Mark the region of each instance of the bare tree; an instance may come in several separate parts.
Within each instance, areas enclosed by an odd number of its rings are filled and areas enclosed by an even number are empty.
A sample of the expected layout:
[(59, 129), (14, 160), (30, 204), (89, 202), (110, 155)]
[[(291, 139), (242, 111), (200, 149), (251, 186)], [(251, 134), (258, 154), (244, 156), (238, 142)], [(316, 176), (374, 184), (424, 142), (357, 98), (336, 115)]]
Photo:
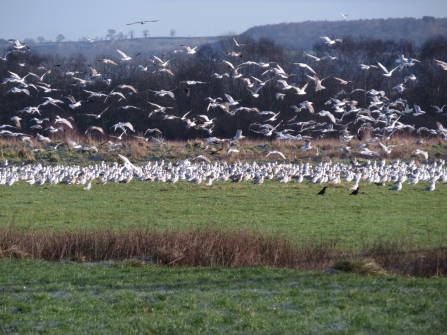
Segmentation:
[(120, 31), (117, 35), (118, 40), (120, 41), (127, 38), (127, 35), (121, 32)]
[(56, 41), (60, 43), (61, 42), (64, 40), (65, 40), (65, 36), (63, 34), (59, 34), (58, 36), (57, 34)]
[(107, 34), (106, 37), (107, 38), (110, 40), (114, 40), (116, 36), (116, 30), (112, 29), (109, 29)]
[(169, 31), (169, 35), (172, 37), (175, 37), (177, 33), (178, 32), (174, 29), (172, 29)]
[(132, 30), (131, 29), (128, 33), (128, 34), (132, 40), (134, 37), (135, 32)]
[(41, 43), (45, 42), (45, 38), (43, 36), (39, 36), (35, 39), (39, 42), (37, 43)]
[(142, 33), (145, 38), (147, 38), (149, 35), (149, 31), (147, 30), (143, 30)]

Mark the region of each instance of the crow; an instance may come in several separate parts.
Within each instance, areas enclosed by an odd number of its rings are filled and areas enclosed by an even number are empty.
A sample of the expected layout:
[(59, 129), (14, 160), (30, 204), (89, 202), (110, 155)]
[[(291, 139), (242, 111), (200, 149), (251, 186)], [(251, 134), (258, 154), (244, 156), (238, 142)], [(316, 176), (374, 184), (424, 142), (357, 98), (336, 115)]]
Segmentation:
[(351, 191), (353, 192), (349, 194), (351, 195), (355, 195), (359, 194), (359, 187), (358, 187), (353, 191)]
[(323, 186), (323, 188), (319, 193), (318, 191), (317, 195), (324, 195), (327, 187), (326, 185), (324, 188)]

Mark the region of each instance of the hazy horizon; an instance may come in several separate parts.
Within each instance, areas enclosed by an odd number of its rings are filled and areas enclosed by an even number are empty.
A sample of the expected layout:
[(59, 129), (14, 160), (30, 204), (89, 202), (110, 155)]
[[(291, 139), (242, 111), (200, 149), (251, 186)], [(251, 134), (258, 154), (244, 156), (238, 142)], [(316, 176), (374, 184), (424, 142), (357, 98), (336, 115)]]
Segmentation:
[[(188, 1), (174, 0), (158, 1), (128, 0), (126, 4), (112, 5), (103, 1), (93, 1), (79, 0), (75, 2), (69, 2), (54, 0), (25, 0), (18, 2), (9, 2), (2, 5), (2, 19), (0, 23), (0, 38), (9, 39), (19, 39), (43, 37), (47, 40), (55, 41), (57, 35), (63, 34), (66, 41), (77, 41), (85, 37), (94, 38), (105, 37), (109, 29), (114, 29), (118, 33), (129, 34), (130, 29), (134, 31), (134, 37), (142, 37), (142, 31), (147, 29), (151, 37), (168, 37), (171, 29), (176, 29), (176, 36), (182, 37), (195, 36), (218, 36), (230, 33), (239, 34), (254, 26), (291, 22), (318, 21), (324, 20), (331, 21), (342, 20), (341, 13), (348, 14), (347, 20), (371, 19), (407, 17), (421, 18), (425, 16), (433, 16), (437, 18), (447, 17), (447, 5), (442, 0), (414, 1), (396, 0), (392, 2), (381, 0), (375, 1), (373, 5), (353, 0), (336, 1), (326, 0), (317, 0), (312, 2), (297, 0), (280, 0), (275, 2), (264, 0), (247, 0), (243, 1), (229, 0), (194, 0)], [(125, 24), (144, 20), (159, 20), (154, 23), (127, 25)]]

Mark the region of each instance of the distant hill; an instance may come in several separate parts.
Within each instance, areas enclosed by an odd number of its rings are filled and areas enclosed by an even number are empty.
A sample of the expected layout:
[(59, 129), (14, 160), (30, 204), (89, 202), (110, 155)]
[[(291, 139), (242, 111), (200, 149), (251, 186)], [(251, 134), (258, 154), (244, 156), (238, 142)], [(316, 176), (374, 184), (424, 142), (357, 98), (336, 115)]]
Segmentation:
[[(311, 21), (288, 23), (272, 24), (252, 27), (240, 35), (257, 40), (261, 38), (267, 38), (288, 49), (310, 51), (316, 43), (322, 44), (321, 36), (327, 36), (331, 38), (341, 38), (352, 37), (368, 39), (372, 38), (397, 41), (405, 39), (420, 47), (429, 37), (439, 35), (447, 37), (447, 18), (437, 18), (425, 16), (421, 19), (409, 18), (400, 18), (356, 20), (322, 21)], [(85, 41), (50, 42), (36, 43), (29, 43), (33, 50), (41, 54), (54, 53), (64, 56), (71, 56), (75, 54), (81, 54), (88, 59), (94, 58), (100, 55), (115, 54), (117, 48), (127, 53), (160, 54), (165, 54), (177, 50), (182, 50), (181, 44), (196, 46), (208, 44), (215, 46), (222, 36), (209, 37), (154, 37), (113, 40), (99, 40), (92, 43)], [(12, 44), (5, 40), (0, 38), (0, 49), (12, 48)]]
[[(115, 49), (119, 49), (131, 56), (138, 53), (145, 54), (154, 54), (158, 55), (162, 53), (168, 53), (177, 50), (187, 51), (180, 45), (188, 45), (192, 47), (208, 43), (212, 43), (216, 41), (218, 37), (204, 37), (200, 38), (194, 37), (149, 37), (145, 38), (138, 38), (117, 40), (100, 40), (92, 42), (84, 41), (51, 42), (35, 43), (30, 44), (32, 50), (40, 54), (55, 53), (64, 57), (69, 57), (79, 53), (88, 59), (92, 59), (104, 55), (114, 55), (119, 56)], [(6, 41), (5, 47), (12, 48), (12, 44)]]
[(273, 24), (253, 27), (249, 29), (242, 34), (255, 39), (266, 37), (271, 39), (277, 43), (291, 49), (304, 50), (311, 50), (314, 44), (322, 40), (318, 37), (325, 36), (333, 38), (342, 38), (346, 36), (350, 36), (370, 38), (380, 38), (386, 40), (393, 40), (398, 41), (404, 38), (413, 42), (419, 47), (427, 38), (436, 35), (440, 35), (447, 36), (447, 18), (437, 18), (425, 16), (421, 19), (409, 18), (400, 18), (357, 20), (323, 21), (311, 21), (288, 23)]

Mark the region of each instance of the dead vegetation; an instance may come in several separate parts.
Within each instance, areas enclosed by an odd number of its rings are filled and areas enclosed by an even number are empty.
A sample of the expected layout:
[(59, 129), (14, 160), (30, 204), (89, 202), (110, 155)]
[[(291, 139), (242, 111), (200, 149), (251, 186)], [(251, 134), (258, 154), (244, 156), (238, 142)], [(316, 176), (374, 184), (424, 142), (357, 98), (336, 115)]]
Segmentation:
[(302, 270), (322, 271), (330, 268), (338, 271), (358, 273), (367, 275), (391, 273), (424, 277), (447, 276), (447, 248), (412, 251), (406, 247), (410, 244), (403, 241), (399, 243), (390, 241), (364, 246), (361, 252), (340, 248), (335, 241), (323, 242), (310, 241), (301, 245), (293, 245), (285, 235), (264, 235), (258, 232), (240, 231), (223, 231), (211, 229), (180, 231), (169, 231), (131, 230), (121, 231), (41, 232), (19, 230), (12, 227), (0, 228), (0, 258), (12, 258), (23, 259), (28, 258), (52, 261), (96, 262), (113, 260), (118, 265), (142, 266), (148, 264), (168, 266), (227, 267), (258, 266), (295, 268)]
[[(284, 154), (287, 162), (306, 162), (310, 161), (316, 163), (332, 160), (334, 162), (346, 160), (355, 157), (360, 160), (397, 159), (409, 160), (414, 159), (419, 161), (424, 159), (413, 153), (416, 148), (428, 152), (429, 161), (440, 159), (447, 159), (446, 145), (441, 140), (434, 137), (426, 139), (420, 144), (415, 144), (416, 140), (421, 139), (410, 136), (397, 135), (385, 143), (389, 145), (397, 145), (388, 154), (383, 151), (377, 141), (367, 145), (370, 150), (378, 152), (382, 156), (363, 156), (356, 147), (365, 142), (367, 138), (361, 142), (356, 138), (344, 144), (337, 138), (322, 139), (312, 141), (312, 149), (304, 152), (300, 149), (305, 142), (293, 142), (244, 139), (239, 141), (238, 152), (229, 156), (227, 144), (209, 144), (203, 139), (198, 138), (192, 141), (166, 141), (166, 145), (158, 146), (151, 141), (144, 141), (140, 139), (131, 138), (121, 141), (119, 146), (113, 146), (105, 139), (96, 139), (79, 135), (72, 137), (75, 142), (91, 147), (96, 147), (98, 151), (82, 151), (70, 149), (66, 138), (60, 138), (59, 142), (66, 143), (61, 145), (55, 150), (48, 144), (35, 143), (35, 151), (30, 151), (20, 140), (13, 138), (0, 138), (0, 161), (8, 160), (12, 163), (64, 163), (88, 164), (92, 161), (116, 161), (117, 153), (128, 156), (134, 163), (160, 160), (175, 161), (194, 158), (198, 155), (204, 155), (212, 161), (219, 161), (224, 160), (230, 163), (237, 161), (252, 161), (263, 162), (271, 160), (284, 160), (278, 156), (265, 157), (271, 150), (278, 150)], [(342, 151), (342, 147), (350, 147), (351, 157)]]

